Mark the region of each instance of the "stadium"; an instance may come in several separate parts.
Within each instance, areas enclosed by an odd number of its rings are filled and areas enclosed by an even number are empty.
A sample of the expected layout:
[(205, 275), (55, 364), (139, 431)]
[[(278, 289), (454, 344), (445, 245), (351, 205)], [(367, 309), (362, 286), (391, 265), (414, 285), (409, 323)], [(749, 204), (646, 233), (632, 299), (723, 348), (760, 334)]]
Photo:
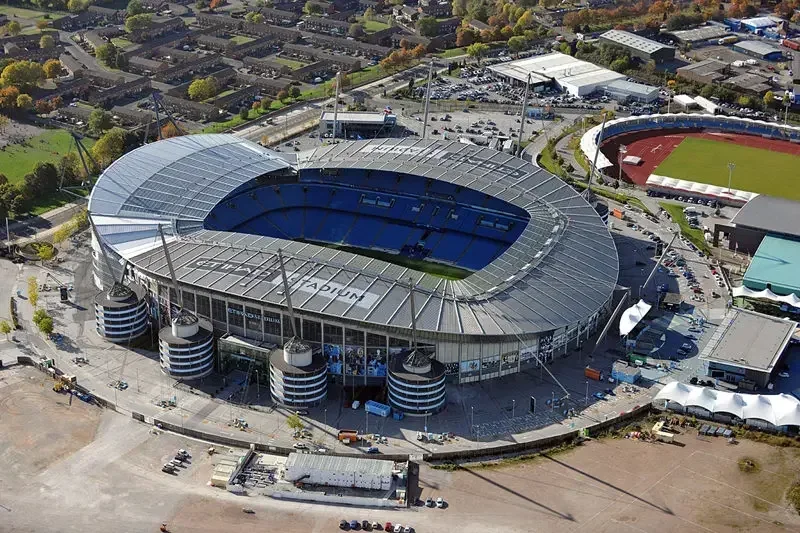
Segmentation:
[[(596, 166), (612, 178), (622, 175), (623, 179), (654, 192), (695, 197), (740, 206), (757, 194), (799, 199), (797, 189), (787, 177), (793, 176), (800, 161), (800, 128), (743, 118), (698, 114), (664, 114), (649, 116), (634, 116), (607, 121)], [(581, 150), (588, 160), (593, 161), (601, 128), (597, 126), (588, 131), (581, 139)]]
[[(90, 196), (89, 210), (96, 232), (93, 242), (93, 269), (96, 286), (107, 289), (120, 280), (144, 288), (153, 325), (164, 326), (179, 310), (180, 299), (173, 288), (170, 271), (173, 267), (185, 309), (209, 324), (215, 337), (232, 336), (256, 343), (282, 345), (296, 335), (304, 344), (292, 348), (294, 354), (309, 346), (314, 355), (302, 356), (315, 369), (320, 359), (330, 381), (380, 387), (391, 373), (393, 356), (410, 352), (412, 337), (419, 350), (408, 359), (435, 374), (440, 366), (446, 382), (466, 383), (518, 372), (577, 348), (609, 313), (619, 268), (616, 246), (605, 224), (589, 203), (560, 179), (516, 157), (476, 146), (442, 141), (390, 139), (337, 143), (299, 154), (279, 153), (230, 135), (194, 135), (144, 145), (117, 160), (101, 175)], [(181, 368), (164, 368), (171, 374), (191, 378), (201, 375), (188, 358)], [(285, 265), (295, 322), (292, 329), (280, 265)], [(283, 376), (293, 372), (289, 362), (277, 364)], [(309, 373), (295, 372), (298, 381)]]

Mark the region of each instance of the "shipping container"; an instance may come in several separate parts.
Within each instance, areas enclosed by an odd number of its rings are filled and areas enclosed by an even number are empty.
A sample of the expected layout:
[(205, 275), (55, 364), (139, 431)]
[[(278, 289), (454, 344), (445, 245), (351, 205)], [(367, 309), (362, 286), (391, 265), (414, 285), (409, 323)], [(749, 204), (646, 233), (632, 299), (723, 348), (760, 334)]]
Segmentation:
[(612, 216), (621, 220), (625, 220), (625, 215), (623, 210), (616, 208), (612, 210)]
[(796, 51), (800, 51), (800, 42), (788, 39), (782, 39), (780, 43), (785, 47), (789, 48), (792, 50)]
[(341, 429), (338, 433), (338, 440), (348, 444), (352, 442), (357, 440), (357, 430), (351, 429)]
[(587, 366), (584, 373), (585, 377), (600, 381), (603, 379), (603, 375), (601, 371)]
[(737, 36), (729, 36), (722, 38), (721, 37), (718, 41), (718, 45), (724, 45), (736, 43), (739, 39)]
[(364, 405), (366, 412), (380, 416), (386, 418), (390, 416), (391, 412), (391, 407), (387, 405), (371, 400), (368, 400)]

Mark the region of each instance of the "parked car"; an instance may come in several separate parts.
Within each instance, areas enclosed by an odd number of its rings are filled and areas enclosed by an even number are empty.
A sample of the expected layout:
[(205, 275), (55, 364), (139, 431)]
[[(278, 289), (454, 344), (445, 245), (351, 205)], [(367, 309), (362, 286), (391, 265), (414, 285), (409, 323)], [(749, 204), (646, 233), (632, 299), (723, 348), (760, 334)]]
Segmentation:
[(339, 527), (339, 529), (343, 530), (347, 530), (349, 527), (349, 525), (347, 521), (345, 520), (340, 520)]
[(439, 508), (443, 508), (444, 504), (444, 501), (442, 497), (438, 497), (436, 501), (436, 507)]
[(428, 497), (425, 501), (425, 506), (428, 507), (434, 507), (434, 500), (430, 497)]

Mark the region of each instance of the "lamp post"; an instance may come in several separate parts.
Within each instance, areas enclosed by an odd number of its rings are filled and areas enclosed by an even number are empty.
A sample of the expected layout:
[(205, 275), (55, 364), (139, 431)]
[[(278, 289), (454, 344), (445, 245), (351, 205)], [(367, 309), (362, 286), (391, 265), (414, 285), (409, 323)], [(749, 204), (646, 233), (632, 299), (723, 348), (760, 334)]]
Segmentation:
[(515, 416), (515, 401), (516, 400), (512, 399), (512, 420)]
[(627, 153), (627, 146), (623, 145), (619, 146), (618, 164), (619, 170), (618, 181), (621, 182), (622, 180), (622, 163), (623, 155)]
[(474, 434), (475, 427), (474, 429), (474, 406), (471, 406), (471, 428)]
[(324, 411), (324, 424), (327, 428), (327, 408), (325, 408)]
[(586, 385), (585, 400), (585, 404), (588, 405), (588, 396), (589, 382), (590, 381), (586, 380)]
[(728, 166), (729, 173), (728, 188), (728, 193), (732, 192), (731, 191), (732, 174), (735, 168), (735, 163), (729, 161)]

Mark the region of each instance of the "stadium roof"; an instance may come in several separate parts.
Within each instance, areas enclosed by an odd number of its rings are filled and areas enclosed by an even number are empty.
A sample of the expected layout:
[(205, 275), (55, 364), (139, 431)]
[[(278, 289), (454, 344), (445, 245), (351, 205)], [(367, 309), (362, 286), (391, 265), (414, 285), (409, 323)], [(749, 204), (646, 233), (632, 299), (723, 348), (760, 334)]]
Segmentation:
[(347, 123), (367, 123), (381, 125), (386, 122), (386, 114), (382, 112), (339, 112), (335, 115), (333, 111), (323, 111), (321, 119), (323, 121), (333, 121), (336, 115), (336, 122)]
[[(520, 159), (485, 148), (444, 141), (388, 139), (327, 145), (301, 155), (293, 166), (266, 148), (230, 135), (198, 135), (171, 139), (146, 145), (120, 158), (102, 174), (90, 197), (89, 210), (103, 241), (142, 272), (170, 279), (156, 226), (163, 225), (176, 275), (184, 284), (279, 308), (286, 304), (277, 270), (277, 251), (282, 248), (295, 309), (336, 319), (369, 322), (380, 326), (411, 327), (408, 281), (413, 278), (418, 329), (433, 332), (484, 335), (519, 335), (549, 331), (585, 320), (606, 303), (616, 285), (618, 261), (615, 245), (609, 231), (592, 207), (562, 180)], [(407, 173), (458, 184), (492, 195), (526, 210), (531, 218), (517, 241), (489, 265), (462, 280), (449, 280), (360, 255), (310, 244), (248, 234), (204, 230), (202, 221), (211, 209), (239, 186), (253, 179), (286, 181), (296, 169), (370, 169)], [(355, 300), (342, 294), (357, 294)]]
[(621, 45), (636, 49), (645, 53), (651, 54), (663, 49), (672, 49), (672, 47), (627, 31), (617, 30), (612, 29), (600, 35), (600, 38), (608, 40)]
[(768, 235), (763, 238), (745, 274), (743, 282), (746, 287), (755, 290), (763, 290), (769, 287), (772, 292), (779, 295), (786, 295), (794, 293), (800, 296), (800, 241)]
[(730, 221), (737, 226), (745, 226), (760, 229), (766, 232), (800, 237), (800, 202), (772, 196), (758, 195), (747, 203)]
[(797, 326), (795, 322), (734, 307), (731, 306), (700, 355), (701, 360), (712, 361), (760, 372), (771, 372), (792, 337)]

